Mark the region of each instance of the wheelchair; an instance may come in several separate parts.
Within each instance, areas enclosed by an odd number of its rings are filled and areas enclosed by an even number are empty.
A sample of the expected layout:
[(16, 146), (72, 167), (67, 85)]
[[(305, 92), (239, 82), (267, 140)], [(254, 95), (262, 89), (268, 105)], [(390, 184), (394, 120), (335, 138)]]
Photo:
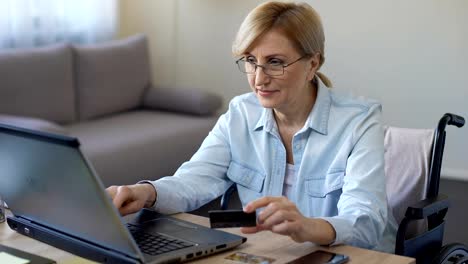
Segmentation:
[[(468, 247), (460, 243), (453, 243), (442, 246), (445, 222), (444, 218), (448, 210), (450, 203), (449, 198), (443, 194), (439, 194), (439, 186), (442, 161), (446, 137), (446, 125), (453, 125), (460, 128), (464, 126), (465, 122), (464, 118), (447, 112), (439, 121), (437, 128), (426, 133), (429, 130), (408, 129), (404, 130), (398, 137), (406, 137), (404, 143), (392, 141), (384, 146), (388, 148), (400, 147), (395, 145), (403, 145), (407, 148), (411, 148), (413, 143), (421, 145), (422, 140), (428, 147), (427, 153), (416, 153), (423, 156), (420, 160), (428, 160), (427, 169), (416, 175), (408, 175), (409, 178), (422, 177), (424, 184), (415, 185), (408, 193), (409, 197), (415, 191), (423, 194), (416, 201), (406, 204), (407, 200), (398, 199), (397, 204), (389, 204), (393, 209), (393, 205), (405, 208), (402, 212), (402, 216), (396, 219), (401, 220), (397, 232), (395, 250), (395, 254), (415, 258), (417, 264), (468, 264)], [(237, 191), (235, 183), (221, 196), (221, 210), (226, 210), (233, 203), (230, 198)], [(399, 174), (390, 176), (386, 169), (386, 178), (393, 177), (398, 181), (402, 179)], [(385, 132), (385, 138), (392, 131), (392, 127), (386, 127)], [(398, 153), (399, 158), (406, 159), (404, 151)], [(408, 141), (407, 134), (409, 130), (413, 137)], [(395, 196), (401, 196), (400, 192), (395, 192)], [(389, 162), (386, 155), (386, 163)], [(420, 187), (421, 190), (413, 190)], [(425, 137), (421, 134), (430, 135)], [(392, 197), (388, 196), (390, 202)], [(394, 210), (394, 215), (398, 213)]]

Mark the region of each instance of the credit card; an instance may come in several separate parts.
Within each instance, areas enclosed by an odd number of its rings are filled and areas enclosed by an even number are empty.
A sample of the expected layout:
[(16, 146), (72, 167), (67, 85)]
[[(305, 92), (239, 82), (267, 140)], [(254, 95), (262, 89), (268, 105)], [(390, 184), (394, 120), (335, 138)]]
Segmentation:
[(238, 210), (212, 210), (208, 212), (210, 221), (211, 228), (217, 228), (238, 227), (251, 227), (256, 226), (256, 212), (249, 213), (245, 213), (242, 209)]

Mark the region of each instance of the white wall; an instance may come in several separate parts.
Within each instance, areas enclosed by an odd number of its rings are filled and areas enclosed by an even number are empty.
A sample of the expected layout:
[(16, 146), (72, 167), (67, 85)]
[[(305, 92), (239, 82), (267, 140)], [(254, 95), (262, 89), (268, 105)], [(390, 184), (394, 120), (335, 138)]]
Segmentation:
[[(308, 1), (322, 15), (326, 36), (326, 62), (322, 70), (333, 80), (336, 89), (375, 98), (383, 102), (384, 120), (389, 125), (419, 128), (434, 127), (441, 116), (446, 112), (458, 113), (468, 118), (468, 105), (465, 101), (468, 95), (468, 1), (464, 0), (396, 0), (390, 1), (362, 0), (346, 1), (326, 0)], [(149, 35), (151, 47), (154, 83), (159, 86), (194, 87), (223, 95), (227, 103), (233, 96), (249, 91), (245, 76), (237, 71), (230, 53), (231, 43), (238, 27), (248, 11), (263, 1), (241, 0), (234, 1), (220, 0), (121, 0), (122, 19), (121, 37), (141, 31)], [(468, 125), (463, 129), (448, 128), (443, 176), (468, 180)]]
[(152, 71), (152, 75), (153, 79), (157, 85), (169, 85), (174, 82), (175, 70), (176, 46), (175, 48), (177, 30), (176, 26), (177, 20), (177, 13), (176, 5), (177, 1), (167, 0), (120, 0), (120, 26), (119, 32), (120, 38), (138, 33), (143, 33), (147, 35), (149, 41)]

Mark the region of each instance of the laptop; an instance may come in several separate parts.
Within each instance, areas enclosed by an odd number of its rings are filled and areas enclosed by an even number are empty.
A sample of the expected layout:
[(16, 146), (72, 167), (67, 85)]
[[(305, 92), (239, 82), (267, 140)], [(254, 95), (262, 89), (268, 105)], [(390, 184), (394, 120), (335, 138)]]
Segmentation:
[(96, 172), (80, 150), (79, 141), (75, 138), (0, 124), (0, 192), (14, 215), (7, 219), (9, 227), (20, 233), (77, 255), (96, 261), (106, 263), (158, 263), (181, 262), (226, 250), (237, 246), (245, 242), (247, 238), (181, 220), (149, 210), (144, 209), (137, 214), (122, 218), (113, 204)]

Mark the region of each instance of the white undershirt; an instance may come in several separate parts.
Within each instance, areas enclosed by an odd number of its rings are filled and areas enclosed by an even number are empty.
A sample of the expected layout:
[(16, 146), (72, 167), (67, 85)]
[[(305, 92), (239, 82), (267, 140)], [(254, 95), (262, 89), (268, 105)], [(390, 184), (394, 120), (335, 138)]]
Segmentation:
[(292, 190), (292, 188), (294, 184), (296, 181), (296, 173), (295, 168), (293, 164), (287, 164), (287, 166), (284, 180), (283, 187), (283, 196), (284, 196), (291, 200)]

